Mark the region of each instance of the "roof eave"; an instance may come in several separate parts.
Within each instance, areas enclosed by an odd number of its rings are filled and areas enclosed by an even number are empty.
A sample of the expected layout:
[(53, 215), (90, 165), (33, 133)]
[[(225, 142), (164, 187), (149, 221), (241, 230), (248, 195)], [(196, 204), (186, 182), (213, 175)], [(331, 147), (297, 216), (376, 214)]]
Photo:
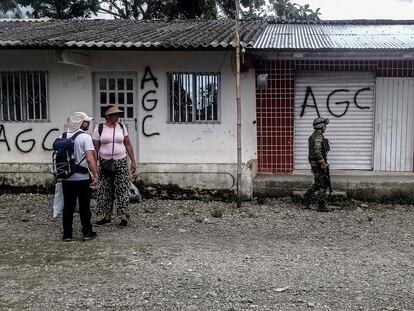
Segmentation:
[(342, 59), (396, 59), (414, 59), (414, 47), (409, 49), (321, 49), (317, 50), (313, 49), (249, 49), (248, 51), (253, 54), (267, 59), (278, 59), (282, 58), (287, 59)]
[(151, 46), (140, 46), (138, 47), (134, 46), (130, 47), (122, 46), (109, 46), (111, 47), (103, 46), (100, 47), (96, 46), (77, 46), (55, 45), (43, 45), (45, 44), (37, 45), (2, 45), (0, 42), (0, 50), (50, 50), (59, 49), (82, 50), (98, 50), (105, 51), (103, 50), (112, 51), (227, 51), (234, 50), (234, 47), (230, 45), (225, 47), (221, 46), (213, 47), (214, 46), (202, 47), (204, 46), (189, 47), (177, 46), (179, 47)]

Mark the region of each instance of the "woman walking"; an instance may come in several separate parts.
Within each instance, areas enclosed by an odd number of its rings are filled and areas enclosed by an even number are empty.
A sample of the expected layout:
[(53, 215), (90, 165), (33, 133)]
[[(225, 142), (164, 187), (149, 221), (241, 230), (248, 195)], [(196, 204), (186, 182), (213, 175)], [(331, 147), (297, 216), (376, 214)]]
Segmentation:
[(123, 227), (127, 226), (127, 212), (130, 194), (129, 195), (130, 181), (130, 175), (128, 167), (127, 156), (129, 156), (131, 163), (130, 170), (133, 175), (136, 170), (136, 163), (133, 149), (125, 126), (118, 122), (119, 116), (123, 111), (117, 107), (111, 106), (105, 111), (105, 122), (96, 127), (92, 136), (95, 148), (99, 157), (100, 169), (100, 176), (97, 194), (97, 203), (98, 213), (103, 213), (104, 217), (95, 224), (102, 225), (107, 223), (111, 223), (114, 208), (117, 214), (121, 219), (119, 226)]

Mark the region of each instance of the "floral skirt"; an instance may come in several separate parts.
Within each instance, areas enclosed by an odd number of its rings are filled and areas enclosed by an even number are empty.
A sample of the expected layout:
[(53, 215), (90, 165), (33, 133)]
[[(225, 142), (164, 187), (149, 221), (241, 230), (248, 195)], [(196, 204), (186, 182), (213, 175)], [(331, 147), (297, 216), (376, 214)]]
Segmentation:
[(130, 179), (127, 161), (126, 157), (119, 160), (114, 160), (116, 171), (115, 176), (111, 177), (105, 176), (100, 168), (99, 182), (97, 192), (97, 210), (98, 214), (104, 214), (113, 213), (113, 209), (115, 208), (117, 215), (121, 215), (127, 212), (130, 195)]

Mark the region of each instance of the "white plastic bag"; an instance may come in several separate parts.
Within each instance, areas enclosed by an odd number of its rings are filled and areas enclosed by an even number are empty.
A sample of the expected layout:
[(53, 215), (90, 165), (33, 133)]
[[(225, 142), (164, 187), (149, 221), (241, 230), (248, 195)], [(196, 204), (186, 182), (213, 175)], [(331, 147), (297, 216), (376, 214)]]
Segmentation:
[(61, 216), (63, 211), (64, 201), (63, 196), (62, 183), (56, 183), (55, 188), (55, 192), (53, 206), (53, 217), (55, 218)]
[(130, 202), (142, 202), (142, 197), (138, 189), (134, 184), (135, 183), (130, 182)]
[[(55, 192), (53, 206), (53, 218), (56, 218), (62, 216), (64, 204), (64, 200), (63, 193), (62, 184), (63, 183), (59, 182), (55, 184)], [(79, 213), (79, 204), (77, 199), (75, 209), (75, 213)]]

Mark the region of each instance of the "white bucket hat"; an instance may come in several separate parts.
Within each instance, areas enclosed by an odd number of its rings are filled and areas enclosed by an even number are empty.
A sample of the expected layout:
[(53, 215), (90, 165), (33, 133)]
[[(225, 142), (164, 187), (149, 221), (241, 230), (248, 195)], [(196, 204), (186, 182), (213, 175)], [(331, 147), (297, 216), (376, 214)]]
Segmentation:
[(82, 112), (74, 112), (71, 116), (69, 120), (68, 129), (68, 131), (72, 132), (77, 130), (80, 129), (81, 126), (84, 121), (88, 121), (89, 122), (94, 119), (93, 118), (88, 116), (86, 113)]

